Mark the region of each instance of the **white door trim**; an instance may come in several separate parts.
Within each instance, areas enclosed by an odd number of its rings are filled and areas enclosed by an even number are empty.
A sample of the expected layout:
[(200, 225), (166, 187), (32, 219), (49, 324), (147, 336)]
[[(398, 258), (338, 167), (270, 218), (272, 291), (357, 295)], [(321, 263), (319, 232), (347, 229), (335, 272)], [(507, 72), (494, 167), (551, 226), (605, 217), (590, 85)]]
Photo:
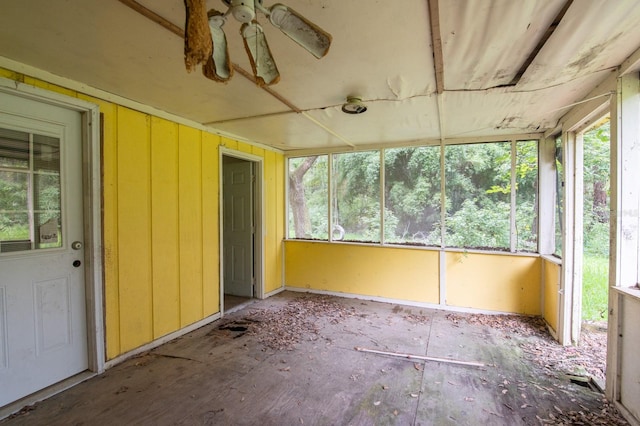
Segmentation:
[(261, 157), (220, 146), (219, 151), (219, 235), (220, 277), (219, 276), (220, 288), (220, 312), (223, 317), (224, 313), (224, 259), (223, 234), (224, 230), (223, 221), (223, 156), (229, 156), (253, 162), (255, 166), (256, 183), (254, 196), (255, 198), (254, 206), (256, 222), (255, 239), (255, 252), (254, 263), (257, 268), (254, 295), (257, 298), (262, 299), (265, 297), (264, 292), (264, 279), (265, 267), (264, 246), (265, 234), (266, 230), (265, 226), (264, 189), (264, 159)]
[[(100, 113), (98, 105), (79, 99), (63, 95), (4, 78), (0, 78), (0, 93), (5, 93), (24, 98), (77, 111), (82, 115), (83, 177), (83, 196), (85, 233), (85, 274), (88, 350), (88, 361), (89, 371), (95, 374), (103, 373), (105, 366), (105, 346), (103, 302), (102, 218), (101, 213), (101, 158), (100, 135)], [(36, 400), (41, 400), (61, 390), (47, 389), (37, 393)], [(81, 373), (79, 380), (85, 380), (87, 375)], [(24, 404), (25, 400), (15, 402)], [(4, 412), (0, 411), (0, 419)], [(10, 404), (6, 409), (14, 405)]]

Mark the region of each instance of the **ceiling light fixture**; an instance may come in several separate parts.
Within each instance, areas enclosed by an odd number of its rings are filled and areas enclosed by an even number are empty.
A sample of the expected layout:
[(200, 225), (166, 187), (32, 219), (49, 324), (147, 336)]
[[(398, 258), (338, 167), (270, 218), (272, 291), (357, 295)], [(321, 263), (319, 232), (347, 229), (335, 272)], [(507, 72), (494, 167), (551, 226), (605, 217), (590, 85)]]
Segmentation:
[(342, 112), (349, 114), (361, 114), (367, 111), (367, 107), (363, 104), (361, 98), (353, 96), (347, 97), (347, 102), (342, 105)]

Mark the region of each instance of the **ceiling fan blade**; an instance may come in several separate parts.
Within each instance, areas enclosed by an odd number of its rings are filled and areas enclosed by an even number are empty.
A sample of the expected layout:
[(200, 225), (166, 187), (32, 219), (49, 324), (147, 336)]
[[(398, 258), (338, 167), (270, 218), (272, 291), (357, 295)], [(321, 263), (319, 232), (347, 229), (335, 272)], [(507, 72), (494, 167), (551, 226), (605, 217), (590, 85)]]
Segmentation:
[(184, 54), (185, 65), (188, 72), (193, 71), (198, 64), (206, 62), (212, 51), (212, 43), (207, 24), (207, 16), (205, 0), (184, 0), (186, 15), (185, 33)]
[(241, 32), (246, 50), (250, 60), (254, 75), (256, 79), (256, 83), (261, 86), (274, 84), (278, 82), (280, 77), (278, 70), (267, 43), (265, 36), (261, 27), (257, 22), (253, 21), (254, 22), (242, 24)]
[(202, 69), (203, 73), (206, 77), (219, 82), (226, 82), (233, 76), (233, 68), (230, 61), (226, 36), (222, 28), (225, 22), (224, 14), (214, 10), (208, 12), (209, 20), (209, 25), (213, 46), (213, 52), (205, 64)]
[(269, 10), (269, 16), (270, 22), (297, 43), (319, 59), (326, 55), (329, 49), (332, 39), (331, 35), (290, 8), (281, 4), (274, 4)]

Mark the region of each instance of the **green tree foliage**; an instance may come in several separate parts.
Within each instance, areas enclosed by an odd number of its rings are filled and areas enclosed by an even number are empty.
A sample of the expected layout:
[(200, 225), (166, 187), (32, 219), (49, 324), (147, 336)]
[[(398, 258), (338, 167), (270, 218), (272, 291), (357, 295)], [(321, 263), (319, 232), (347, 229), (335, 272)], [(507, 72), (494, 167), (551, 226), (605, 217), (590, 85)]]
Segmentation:
[[(385, 221), (385, 240), (389, 242), (404, 243), (420, 243), (428, 245), (439, 245), (440, 241), (439, 223), (440, 219), (440, 147), (427, 147), (390, 149), (385, 151), (385, 206), (388, 211)], [(389, 223), (391, 217), (395, 218), (395, 228)]]
[(584, 134), (583, 140), (584, 144), (584, 192), (583, 203), (584, 213), (585, 253), (589, 255), (608, 256), (609, 252), (609, 206), (610, 184), (610, 124), (609, 120), (600, 126)]
[(2, 171), (0, 174), (0, 240), (7, 240), (24, 239), (29, 237), (29, 225), (27, 213), (27, 179), (28, 175), (24, 173), (8, 172)]
[(333, 217), (335, 221), (334, 225), (340, 225), (345, 231), (344, 241), (364, 241), (375, 242), (380, 241), (380, 153), (377, 151), (336, 154), (333, 158), (333, 175), (334, 193), (332, 199)]
[[(510, 247), (511, 144), (506, 142), (448, 146), (445, 149), (446, 245), (456, 247), (506, 249)], [(384, 224), (386, 242), (407, 244), (440, 245), (441, 191), (441, 148), (437, 146), (385, 149), (384, 154), (385, 185), (384, 190), (385, 211)], [(331, 207), (333, 214), (333, 227), (339, 226), (345, 230), (344, 240), (377, 242), (380, 238), (380, 151), (337, 154), (333, 156)], [(521, 206), (517, 211), (518, 235), (518, 249), (536, 250), (537, 142), (517, 142), (516, 180)], [(326, 180), (326, 168), (319, 167), (319, 161), (304, 174), (305, 197), (312, 222), (327, 230), (326, 193), (318, 183)], [(290, 160), (290, 174), (294, 172), (311, 157)], [(314, 224), (312, 232), (296, 232), (296, 238), (313, 238), (320, 234)]]

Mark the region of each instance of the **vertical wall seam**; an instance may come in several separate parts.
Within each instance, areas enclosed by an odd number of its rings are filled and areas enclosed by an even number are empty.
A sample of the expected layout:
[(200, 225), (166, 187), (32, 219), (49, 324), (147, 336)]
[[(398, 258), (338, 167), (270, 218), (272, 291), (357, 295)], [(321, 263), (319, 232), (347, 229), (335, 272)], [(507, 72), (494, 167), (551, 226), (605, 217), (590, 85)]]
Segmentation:
[(112, 249), (117, 248), (115, 255), (112, 252), (113, 276), (115, 280), (116, 291), (118, 327), (117, 344), (118, 346), (116, 351), (119, 355), (122, 351), (122, 317), (121, 302), (119, 260), (120, 253), (119, 248), (120, 239), (119, 234), (119, 198), (118, 200), (119, 193), (118, 189), (119, 169), (118, 165), (119, 151), (120, 106), (115, 105), (114, 112), (114, 117), (113, 148), (113, 160), (112, 164), (113, 170), (112, 184), (113, 200), (114, 205), (112, 211), (114, 212), (113, 221), (114, 228), (113, 233), (115, 239), (112, 243)]
[(179, 329), (183, 327), (182, 320), (182, 272), (181, 253), (182, 249), (181, 240), (181, 222), (180, 218), (182, 209), (180, 185), (181, 181), (180, 152), (181, 138), (180, 125), (178, 124), (176, 131), (176, 137), (177, 139), (175, 159), (176, 163), (176, 177), (177, 183), (176, 187), (177, 192), (176, 203), (176, 224), (177, 234), (176, 238), (177, 269), (178, 291), (177, 296), (178, 298), (177, 303), (178, 325)]
[(144, 114), (146, 123), (146, 133), (147, 153), (146, 151), (148, 166), (147, 177), (148, 181), (147, 186), (147, 193), (149, 194), (148, 203), (149, 220), (148, 225), (149, 263), (148, 265), (149, 277), (148, 287), (150, 291), (151, 301), (151, 307), (150, 311), (151, 315), (150, 321), (152, 341), (155, 337), (155, 324), (154, 319), (155, 315), (154, 308), (154, 279), (153, 256), (154, 252), (153, 239), (153, 204), (152, 181), (152, 148), (151, 144), (152, 140), (152, 131), (153, 121), (149, 114)]

